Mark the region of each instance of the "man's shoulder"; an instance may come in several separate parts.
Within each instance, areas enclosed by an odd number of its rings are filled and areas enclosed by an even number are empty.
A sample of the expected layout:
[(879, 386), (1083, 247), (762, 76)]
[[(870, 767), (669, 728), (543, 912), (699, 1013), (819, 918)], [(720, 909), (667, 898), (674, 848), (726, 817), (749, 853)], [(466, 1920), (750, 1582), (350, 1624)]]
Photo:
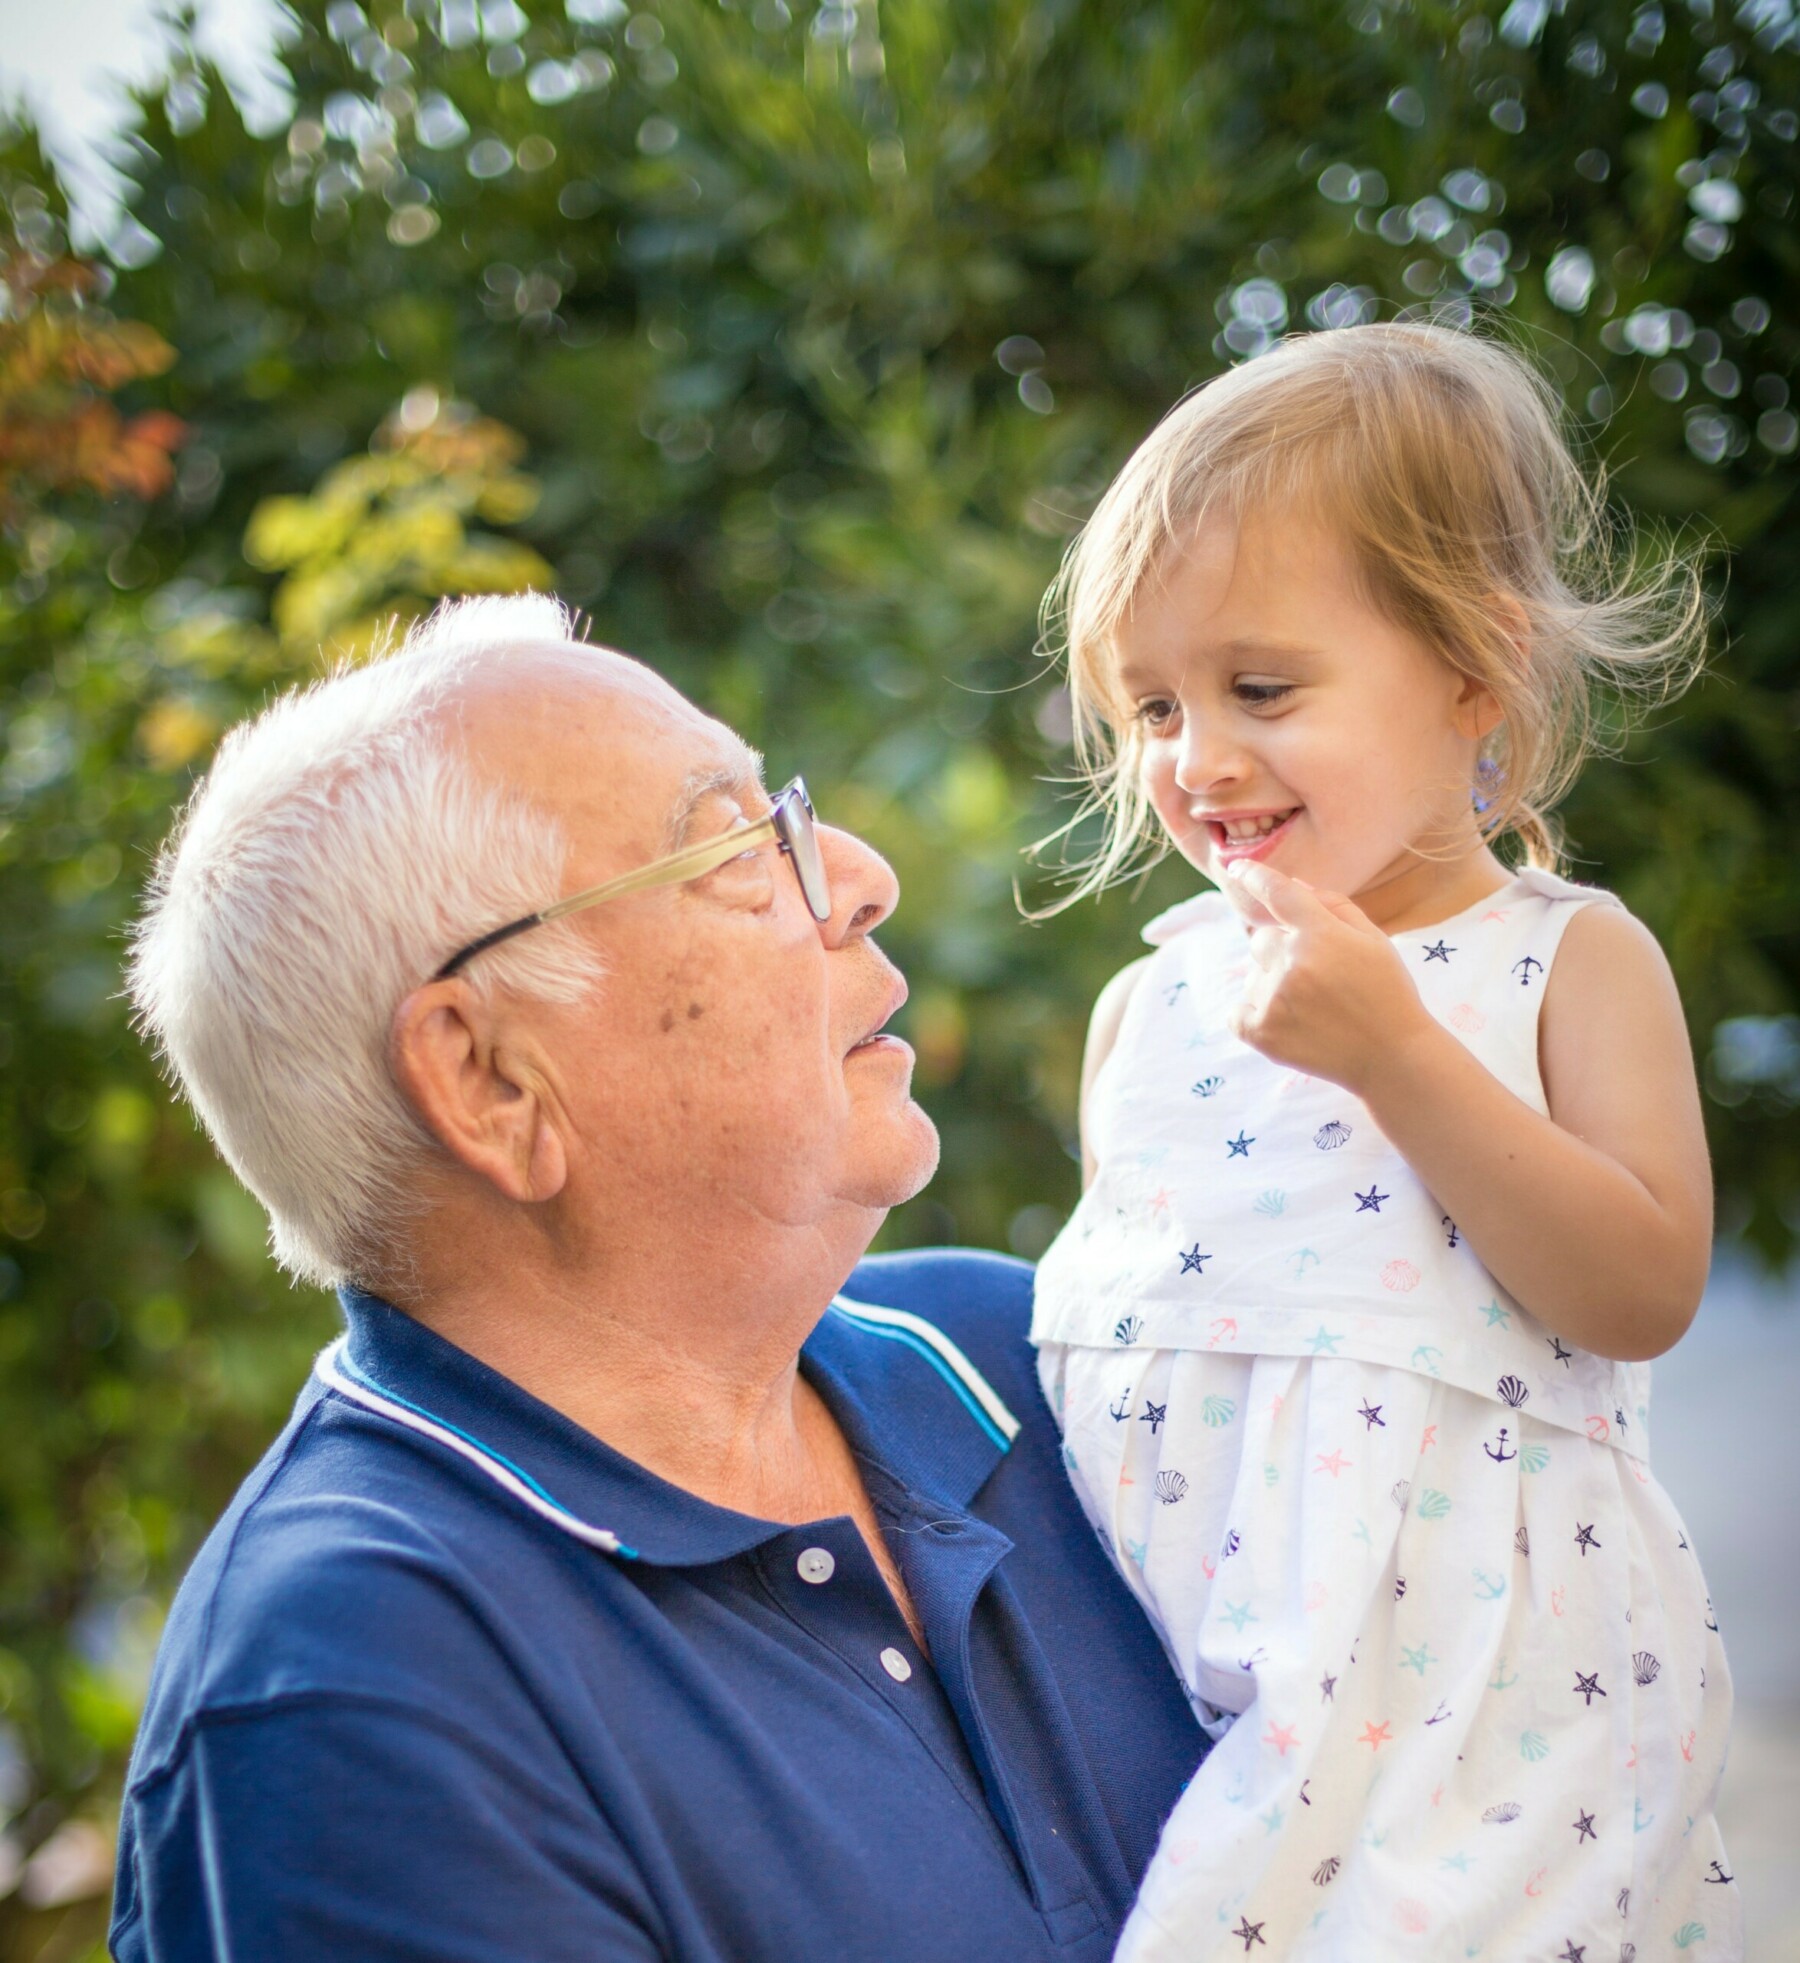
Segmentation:
[(1028, 1343), (1035, 1270), (1022, 1260), (978, 1249), (936, 1248), (870, 1256), (858, 1265), (841, 1293), (850, 1300), (917, 1317), (933, 1325), (958, 1348), (1023, 1422), (1035, 1413), (1039, 1399), (1034, 1354)]
[[(430, 1653), (456, 1649), (459, 1625), (471, 1651), (480, 1647), (472, 1581), (480, 1562), (480, 1511), (475, 1499), (401, 1439), (309, 1384), (291, 1420), (209, 1535), (178, 1591), (162, 1641), (133, 1765), (133, 1781), (150, 1778), (180, 1756), (194, 1727), (210, 1718), (239, 1718), (305, 1701), (345, 1699), (409, 1706), (419, 1702), (420, 1667)], [(471, 1612), (446, 1616), (445, 1607), (461, 1597)], [(454, 1670), (455, 1658), (432, 1656)]]

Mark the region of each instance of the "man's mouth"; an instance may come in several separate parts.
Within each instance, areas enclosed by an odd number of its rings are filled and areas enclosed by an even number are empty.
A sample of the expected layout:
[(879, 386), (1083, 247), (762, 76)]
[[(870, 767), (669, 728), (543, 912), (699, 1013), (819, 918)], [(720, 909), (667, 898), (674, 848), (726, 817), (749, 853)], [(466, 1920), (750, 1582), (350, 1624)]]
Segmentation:
[(905, 1004), (909, 992), (904, 982), (896, 978), (896, 986), (889, 999), (878, 1023), (853, 1045), (846, 1054), (851, 1055), (884, 1049), (903, 1051), (909, 1056), (913, 1053), (903, 1039), (887, 1030), (886, 1026)]
[(1207, 817), (1204, 821), (1210, 841), (1222, 860), (1230, 861), (1242, 858), (1263, 856), (1298, 814), (1299, 806), (1279, 810)]

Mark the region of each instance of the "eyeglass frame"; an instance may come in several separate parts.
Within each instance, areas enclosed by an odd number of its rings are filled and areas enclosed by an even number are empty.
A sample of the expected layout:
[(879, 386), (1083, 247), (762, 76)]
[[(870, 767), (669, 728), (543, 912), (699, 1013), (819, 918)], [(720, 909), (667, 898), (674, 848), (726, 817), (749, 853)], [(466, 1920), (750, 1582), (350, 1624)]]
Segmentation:
[[(798, 776), (772, 796), (770, 814), (741, 828), (681, 849), (631, 872), (579, 892), (498, 927), (459, 948), (430, 976), (433, 983), (453, 977), (478, 955), (522, 933), (624, 895), (685, 882), (700, 877), (772, 838), (791, 862), (805, 902), (814, 920), (822, 923), (830, 917), (831, 906), (824, 864), (816, 843), (816, 815), (803, 779)], [(807, 851), (797, 850), (795, 840), (801, 840)]]

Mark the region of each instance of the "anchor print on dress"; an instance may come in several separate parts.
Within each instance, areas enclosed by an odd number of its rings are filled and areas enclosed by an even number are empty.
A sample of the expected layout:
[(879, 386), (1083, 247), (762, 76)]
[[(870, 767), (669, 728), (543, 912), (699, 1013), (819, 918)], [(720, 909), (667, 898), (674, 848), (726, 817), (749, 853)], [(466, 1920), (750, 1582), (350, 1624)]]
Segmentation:
[(1518, 1457), (1517, 1450), (1507, 1449), (1508, 1427), (1502, 1426), (1499, 1430), (1497, 1441), (1493, 1443), (1484, 1443), (1483, 1450), (1495, 1463), (1503, 1463)]
[(1521, 987), (1530, 987), (1534, 972), (1541, 975), (1544, 971), (1542, 963), (1529, 955), (1513, 965), (1511, 972), (1519, 976)]

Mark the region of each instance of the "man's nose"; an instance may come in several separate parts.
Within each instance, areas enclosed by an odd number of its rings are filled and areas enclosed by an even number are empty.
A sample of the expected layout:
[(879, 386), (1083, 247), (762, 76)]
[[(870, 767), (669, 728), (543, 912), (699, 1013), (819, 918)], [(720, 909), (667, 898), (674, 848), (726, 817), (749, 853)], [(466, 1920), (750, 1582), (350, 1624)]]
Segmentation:
[(816, 836), (829, 883), (831, 911), (818, 930), (828, 946), (839, 946), (870, 933), (893, 912), (900, 896), (896, 873), (876, 850), (849, 832), (821, 823), (816, 826)]

